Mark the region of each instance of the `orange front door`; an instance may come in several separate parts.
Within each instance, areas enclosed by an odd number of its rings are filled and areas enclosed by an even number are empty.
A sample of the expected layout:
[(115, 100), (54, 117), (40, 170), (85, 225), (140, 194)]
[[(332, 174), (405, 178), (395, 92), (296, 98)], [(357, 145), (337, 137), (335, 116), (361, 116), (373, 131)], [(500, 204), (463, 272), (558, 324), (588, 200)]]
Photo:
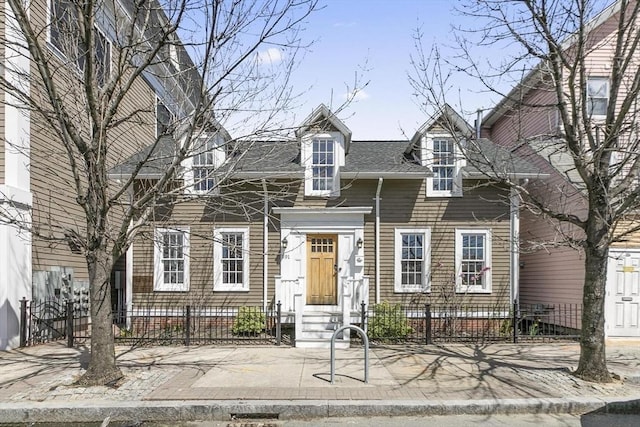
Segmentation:
[(307, 235), (307, 304), (314, 305), (337, 305), (337, 235)]

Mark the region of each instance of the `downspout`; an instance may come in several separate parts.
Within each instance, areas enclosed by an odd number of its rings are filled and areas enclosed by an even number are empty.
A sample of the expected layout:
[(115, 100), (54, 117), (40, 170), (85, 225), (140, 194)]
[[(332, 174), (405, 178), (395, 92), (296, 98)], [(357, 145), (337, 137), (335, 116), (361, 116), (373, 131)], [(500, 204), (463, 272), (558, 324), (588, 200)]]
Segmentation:
[[(132, 322), (131, 317), (133, 310), (133, 270), (134, 266), (133, 247), (133, 241), (129, 246), (126, 251), (126, 255), (125, 278), (125, 286), (126, 326), (129, 331), (132, 326)], [(133, 226), (133, 220), (131, 220), (128, 229), (129, 233)]]
[(263, 224), (263, 308), (266, 313), (267, 308), (268, 286), (268, 242), (268, 210), (269, 204), (267, 187), (265, 178), (261, 180), (264, 193), (264, 201)]
[[(131, 330), (132, 326), (133, 298), (133, 275), (134, 263), (133, 240), (126, 250), (125, 261), (126, 262), (125, 269), (125, 295), (126, 317), (126, 329)], [(128, 191), (128, 195), (130, 204), (134, 202), (133, 186), (131, 186)], [(127, 233), (129, 237), (134, 224), (133, 219), (131, 219), (129, 223)]]
[(380, 195), (383, 182), (383, 178), (379, 176), (378, 180), (378, 184), (376, 192), (375, 203), (375, 210), (376, 214), (375, 221), (375, 285), (376, 299), (375, 297), (376, 304), (380, 304), (380, 252), (381, 254), (380, 245)]
[[(520, 233), (520, 192), (516, 189), (512, 188), (510, 194), (510, 267), (510, 280), (511, 284), (510, 289), (510, 304), (515, 301), (519, 303), (520, 256), (519, 255)], [(524, 185), (528, 184), (528, 179), (524, 179), (523, 184)]]

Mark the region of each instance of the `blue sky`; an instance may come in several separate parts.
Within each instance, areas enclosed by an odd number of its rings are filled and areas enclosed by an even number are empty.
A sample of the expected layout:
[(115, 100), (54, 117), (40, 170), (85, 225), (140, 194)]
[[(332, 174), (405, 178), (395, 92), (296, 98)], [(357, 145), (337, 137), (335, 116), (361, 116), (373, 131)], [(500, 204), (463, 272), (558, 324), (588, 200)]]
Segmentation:
[[(424, 45), (435, 43), (444, 46), (453, 44), (451, 24), (464, 22), (464, 18), (453, 11), (455, 0), (322, 0), (324, 8), (309, 17), (304, 37), (316, 41), (302, 59), (293, 80), (298, 91), (311, 87), (303, 96), (296, 120), (301, 121), (321, 102), (334, 107), (344, 102), (344, 96), (353, 86), (356, 72), (361, 75), (362, 82), (370, 81), (363, 94), (339, 116), (352, 131), (354, 140), (373, 139), (408, 139), (429, 116), (421, 109), (413, 96), (407, 75), (411, 70), (411, 55), (415, 54), (414, 37), (416, 28), (422, 28)], [(478, 83), (466, 78), (455, 80), (455, 85), (460, 91), (460, 95), (452, 93), (451, 104), (458, 109), (457, 100), (462, 98), (464, 110), (470, 112), (478, 108), (489, 108), (498, 100), (479, 93)], [(470, 123), (475, 116), (467, 115)]]

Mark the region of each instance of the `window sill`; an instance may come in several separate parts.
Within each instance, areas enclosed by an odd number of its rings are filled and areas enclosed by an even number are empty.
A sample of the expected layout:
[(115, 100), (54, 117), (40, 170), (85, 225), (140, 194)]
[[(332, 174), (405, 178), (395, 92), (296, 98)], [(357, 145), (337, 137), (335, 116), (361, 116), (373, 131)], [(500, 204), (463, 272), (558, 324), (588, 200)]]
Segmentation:
[(456, 294), (490, 294), (492, 293), (491, 289), (487, 289), (476, 287), (467, 287), (465, 288), (459, 287), (455, 290)]
[(430, 288), (422, 288), (424, 287), (416, 288), (410, 288), (406, 287), (404, 288), (396, 288), (394, 289), (394, 293), (400, 294), (415, 293), (429, 293), (431, 292)]
[(176, 288), (160, 287), (154, 287), (153, 291), (156, 292), (178, 292), (182, 293), (190, 291), (188, 290), (190, 289), (182, 287), (180, 288), (174, 287)]
[(240, 288), (236, 287), (220, 286), (215, 286), (213, 289), (214, 292), (233, 292), (240, 293), (245, 292), (243, 293), (247, 293), (251, 290), (248, 288)]
[(315, 192), (313, 193), (309, 193), (303, 196), (307, 199), (327, 199), (336, 198), (340, 196), (341, 195), (337, 192)]

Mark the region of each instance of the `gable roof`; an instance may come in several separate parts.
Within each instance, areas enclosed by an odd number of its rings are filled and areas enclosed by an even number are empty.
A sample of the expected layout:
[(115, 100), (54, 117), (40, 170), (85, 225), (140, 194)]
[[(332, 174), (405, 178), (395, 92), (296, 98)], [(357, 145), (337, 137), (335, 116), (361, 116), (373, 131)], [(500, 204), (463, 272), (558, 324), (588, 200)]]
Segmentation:
[(320, 104), (303, 122), (295, 132), (296, 137), (299, 138), (306, 132), (310, 130), (315, 125), (319, 125), (323, 128), (329, 125), (332, 126), (344, 136), (345, 140), (345, 152), (348, 153), (352, 134), (351, 130), (339, 119), (323, 104)]
[(411, 144), (407, 147), (406, 152), (413, 150), (417, 145), (424, 134), (429, 132), (436, 125), (445, 122), (448, 133), (452, 126), (460, 132), (467, 138), (473, 135), (473, 128), (457, 112), (448, 104), (444, 104), (444, 106), (439, 109), (417, 130), (411, 140)]

